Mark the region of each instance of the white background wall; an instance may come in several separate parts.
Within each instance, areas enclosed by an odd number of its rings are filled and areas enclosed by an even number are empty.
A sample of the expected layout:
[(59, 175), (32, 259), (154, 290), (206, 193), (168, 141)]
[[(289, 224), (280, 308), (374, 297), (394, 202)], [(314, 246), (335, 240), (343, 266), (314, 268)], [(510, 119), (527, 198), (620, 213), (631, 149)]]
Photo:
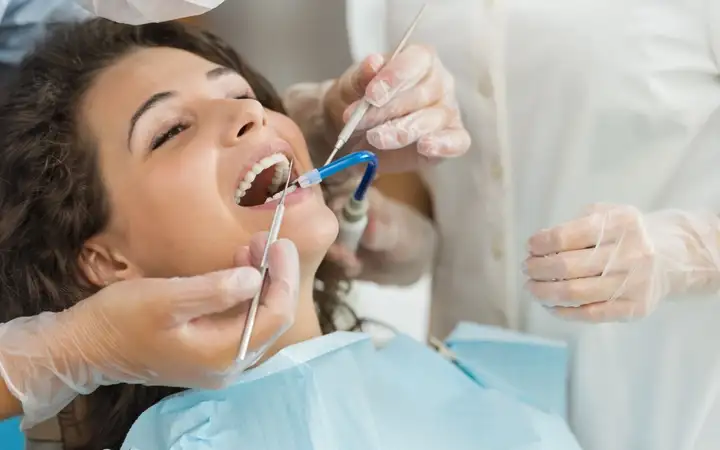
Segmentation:
[[(204, 24), (229, 42), (254, 66), (273, 82), (280, 92), (295, 82), (307, 81), (318, 81), (336, 77), (343, 73), (351, 64), (345, 25), (345, 2), (338, 0), (226, 0), (224, 4), (204, 17)], [(408, 288), (393, 288), (381, 287), (366, 283), (357, 283), (355, 295), (359, 302), (357, 308), (359, 314), (382, 320), (419, 339), (425, 337), (429, 299), (429, 279), (425, 279)]]
[(338, 76), (351, 65), (345, 26), (344, 1), (336, 0), (226, 0), (221, 6), (204, 17), (204, 22), (222, 37), (235, 46), (237, 50), (281, 90), (298, 81), (317, 81)]

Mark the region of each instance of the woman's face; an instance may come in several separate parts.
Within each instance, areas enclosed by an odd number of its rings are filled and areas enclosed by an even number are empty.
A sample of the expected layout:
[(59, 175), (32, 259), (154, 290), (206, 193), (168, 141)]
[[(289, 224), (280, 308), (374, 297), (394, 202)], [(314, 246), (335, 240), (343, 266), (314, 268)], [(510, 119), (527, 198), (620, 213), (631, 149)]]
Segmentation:
[[(85, 97), (81, 110), (81, 121), (99, 152), (99, 165), (110, 201), (111, 219), (109, 227), (87, 244), (92, 251), (111, 261), (115, 278), (187, 276), (230, 267), (237, 247), (248, 242), (252, 234), (269, 229), (276, 202), (263, 205), (271, 185), (286, 181), (288, 160), (293, 158), (295, 175), (311, 169), (309, 154), (301, 131), (287, 116), (265, 109), (257, 102), (247, 81), (238, 74), (185, 51), (169, 48), (138, 49), (99, 74)], [(287, 196), (285, 218), (279, 235), (292, 239), (298, 247), (305, 276), (312, 276), (337, 233), (337, 221), (325, 204), (318, 188), (296, 191)]]

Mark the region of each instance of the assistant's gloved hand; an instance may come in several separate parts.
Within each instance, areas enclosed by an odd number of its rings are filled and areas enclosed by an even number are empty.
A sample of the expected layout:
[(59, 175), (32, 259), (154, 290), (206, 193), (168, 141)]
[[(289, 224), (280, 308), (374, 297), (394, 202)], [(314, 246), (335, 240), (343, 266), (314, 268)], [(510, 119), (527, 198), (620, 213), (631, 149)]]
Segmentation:
[(526, 262), (526, 272), (530, 280), (526, 287), (556, 315), (564, 318), (595, 322), (626, 320), (646, 316), (652, 312), (660, 301), (668, 295), (694, 291), (716, 292), (720, 284), (720, 219), (713, 214), (666, 210), (645, 214), (630, 206), (594, 205), (584, 216), (554, 228), (543, 230), (531, 237), (528, 245), (530, 256)]
[(386, 173), (416, 170), (421, 163), (463, 155), (470, 147), (470, 137), (463, 125), (456, 98), (453, 78), (433, 51), (425, 47), (411, 45), (385, 66), (381, 67), (390, 55), (371, 55), (361, 62), (352, 66), (340, 78), (319, 85), (308, 83), (293, 86), (287, 92), (284, 100), (289, 114), (300, 126), (307, 138), (316, 164), (322, 164), (329, 155), (341, 129), (360, 100), (364, 97), (375, 107), (369, 108), (355, 135), (343, 148), (343, 154), (362, 149), (376, 151), (380, 161), (379, 170)]
[(195, 388), (218, 388), (230, 382), (250, 364), (254, 363), (274, 340), (292, 324), (297, 304), (299, 279), (299, 262), (296, 247), (289, 240), (278, 240), (271, 248), (269, 258), (270, 283), (259, 309), (250, 348), (253, 354), (247, 361), (238, 361), (237, 356), (250, 300), (261, 287), (260, 273), (250, 263), (259, 261), (267, 234), (255, 235), (249, 247), (240, 248), (236, 256), (237, 268), (190, 278), (160, 279), (141, 279), (113, 284), (65, 311), (15, 319), (0, 326), (0, 371), (10, 391), (21, 401), (25, 416), (22, 426), (26, 428), (54, 416), (78, 394), (88, 394), (102, 385), (129, 383)]
[[(375, 188), (371, 188), (368, 192), (369, 207), (368, 214), (368, 224), (360, 242), (357, 254), (336, 243), (332, 245), (326, 257), (343, 268), (349, 278), (357, 278), (382, 284), (408, 285), (413, 283), (429, 270), (434, 253), (436, 241), (436, 233), (431, 221), (408, 206), (387, 197)], [(349, 190), (343, 194), (337, 193), (328, 203), (339, 218), (343, 207), (353, 190)]]

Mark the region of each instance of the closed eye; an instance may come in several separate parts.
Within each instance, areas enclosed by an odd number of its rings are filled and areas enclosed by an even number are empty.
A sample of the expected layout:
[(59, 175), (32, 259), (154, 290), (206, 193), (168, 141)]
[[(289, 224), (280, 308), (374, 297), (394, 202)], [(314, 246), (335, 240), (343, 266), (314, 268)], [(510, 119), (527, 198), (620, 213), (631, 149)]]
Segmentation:
[(170, 140), (185, 130), (190, 126), (184, 123), (177, 123), (163, 133), (155, 137), (152, 141), (151, 146), (151, 150), (156, 150)]
[[(155, 137), (152, 141), (151, 146), (151, 150), (155, 150), (159, 148), (167, 142), (187, 129), (190, 126), (182, 122), (174, 125), (167, 130), (163, 133)], [(252, 100), (256, 100), (255, 97), (249, 94), (242, 95), (236, 96), (232, 99), (240, 100), (244, 100), (248, 99)]]

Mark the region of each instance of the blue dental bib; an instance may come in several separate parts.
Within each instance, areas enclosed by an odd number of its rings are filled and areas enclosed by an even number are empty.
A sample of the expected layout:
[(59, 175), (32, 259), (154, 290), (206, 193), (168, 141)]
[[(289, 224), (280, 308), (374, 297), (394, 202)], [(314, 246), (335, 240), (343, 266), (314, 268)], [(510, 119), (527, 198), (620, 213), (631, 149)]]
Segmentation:
[[(286, 348), (263, 364), (245, 374), (233, 385), (218, 391), (188, 391), (166, 399), (143, 413), (130, 430), (121, 450), (446, 450), (576, 450), (580, 448), (557, 408), (562, 407), (565, 378), (565, 348), (529, 339), (516, 341), (492, 328), (464, 324), (447, 342), (455, 356), (455, 365), (432, 350), (406, 336), (398, 336), (380, 349), (376, 349), (366, 334), (337, 332)], [(529, 350), (536, 354), (529, 367), (537, 366), (538, 378), (518, 372), (518, 357)], [(504, 352), (509, 365), (505, 366), (501, 356)]]

